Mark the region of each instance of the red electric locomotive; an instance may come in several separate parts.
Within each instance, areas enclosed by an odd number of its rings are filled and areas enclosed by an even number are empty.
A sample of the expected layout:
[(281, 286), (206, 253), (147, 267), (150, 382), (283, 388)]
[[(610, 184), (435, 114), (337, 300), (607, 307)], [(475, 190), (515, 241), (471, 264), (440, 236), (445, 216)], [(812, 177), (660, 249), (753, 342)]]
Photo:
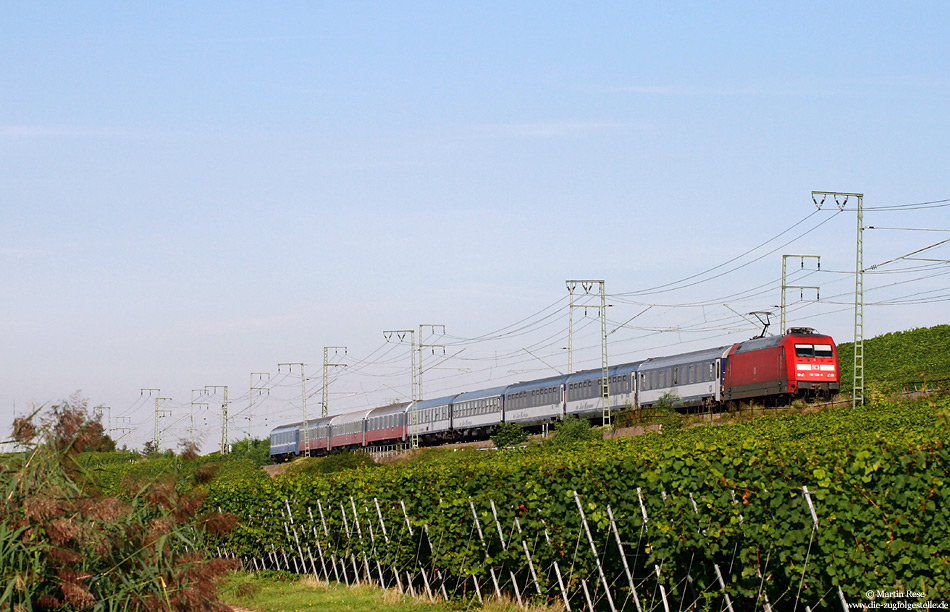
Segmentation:
[(791, 328), (785, 335), (759, 338), (737, 344), (729, 351), (723, 379), (723, 401), (728, 402), (752, 398), (777, 403), (800, 397), (829, 397), (839, 391), (838, 359), (835, 343), (830, 336), (820, 334), (811, 328)]

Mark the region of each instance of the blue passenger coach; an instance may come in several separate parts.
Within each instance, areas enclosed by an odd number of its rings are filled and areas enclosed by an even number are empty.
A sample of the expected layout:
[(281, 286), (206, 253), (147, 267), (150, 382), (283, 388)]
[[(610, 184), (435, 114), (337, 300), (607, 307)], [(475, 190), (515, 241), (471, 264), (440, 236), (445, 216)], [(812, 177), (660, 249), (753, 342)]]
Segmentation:
[(278, 460), (283, 458), (297, 456), (298, 450), (300, 423), (294, 423), (277, 427), (273, 429), (270, 435), (270, 454), (272, 458)]

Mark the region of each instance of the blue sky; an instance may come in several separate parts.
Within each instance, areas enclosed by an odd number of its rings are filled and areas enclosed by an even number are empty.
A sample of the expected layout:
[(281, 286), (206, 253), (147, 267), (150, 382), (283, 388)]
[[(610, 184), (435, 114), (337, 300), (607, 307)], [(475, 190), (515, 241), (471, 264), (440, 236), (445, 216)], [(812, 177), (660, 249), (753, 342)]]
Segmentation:
[[(822, 285), (819, 303), (789, 291), (795, 319), (849, 342), (852, 332), (855, 213), (837, 211), (830, 200), (813, 216), (812, 189), (863, 192), (867, 208), (950, 199), (947, 146), (950, 81), (946, 37), (950, 7), (945, 3), (356, 3), (5, 3), (0, 33), (0, 347), (0, 422), (78, 391), (123, 418), (123, 441), (134, 447), (152, 437), (154, 402), (140, 396), (140, 388), (160, 388), (171, 414), (163, 423), (166, 446), (189, 434), (192, 389), (229, 385), (236, 436), (246, 435), (251, 371), (273, 375), (251, 423), (255, 434), (300, 416), (299, 373), (277, 372), (279, 362), (305, 362), (311, 412), (321, 399), (323, 345), (347, 346), (346, 367), (334, 369), (330, 412), (376, 405), (409, 395), (408, 349), (383, 341), (383, 330), (445, 323), (447, 334), (426, 339), (447, 349), (426, 352), (425, 391), (448, 393), (552, 374), (566, 366), (567, 278), (605, 279), (611, 305), (609, 354), (625, 360), (734, 342), (757, 332), (745, 313), (778, 305), (782, 254), (821, 254), (823, 273), (800, 271), (790, 284)], [(865, 336), (946, 321), (946, 264), (902, 260), (866, 278)], [(950, 233), (876, 229), (865, 233), (865, 265), (883, 262), (950, 237)], [(867, 212), (865, 225), (950, 230), (948, 207)], [(600, 351), (595, 312), (577, 312), (576, 366), (598, 365)], [(219, 397), (212, 397), (196, 423), (209, 450), (220, 440)], [(644, 290), (702, 272), (752, 250), (733, 264), (706, 274), (707, 281), (663, 294)], [(920, 256), (946, 260), (950, 251), (944, 244)]]

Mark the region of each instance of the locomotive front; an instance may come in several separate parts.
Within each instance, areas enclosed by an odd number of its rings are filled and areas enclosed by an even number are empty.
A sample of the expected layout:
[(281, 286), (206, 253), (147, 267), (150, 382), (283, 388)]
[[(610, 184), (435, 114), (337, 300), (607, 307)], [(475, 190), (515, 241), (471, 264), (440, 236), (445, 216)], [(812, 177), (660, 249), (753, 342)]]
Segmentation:
[(833, 339), (829, 336), (818, 334), (810, 328), (792, 328), (785, 338), (784, 347), (789, 373), (789, 393), (801, 397), (829, 397), (839, 392), (840, 383), (837, 350)]

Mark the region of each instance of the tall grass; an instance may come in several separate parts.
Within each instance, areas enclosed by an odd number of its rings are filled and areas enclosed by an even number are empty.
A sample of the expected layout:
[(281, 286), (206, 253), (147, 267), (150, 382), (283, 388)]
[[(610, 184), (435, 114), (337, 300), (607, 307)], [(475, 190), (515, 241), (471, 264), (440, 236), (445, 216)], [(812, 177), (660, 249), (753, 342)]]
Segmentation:
[(52, 610), (213, 612), (228, 609), (217, 601), (217, 586), (232, 563), (207, 556), (203, 541), (209, 532), (219, 533), (232, 526), (235, 518), (214, 513), (195, 516), (205, 498), (188, 480), (172, 478), (134, 483), (121, 495), (104, 495), (76, 458), (83, 452), (101, 446), (102, 428), (96, 416), (90, 416), (84, 400), (74, 397), (45, 412), (15, 419), (14, 440), (25, 450), (0, 466), (0, 586), (0, 612), (26, 612)]

